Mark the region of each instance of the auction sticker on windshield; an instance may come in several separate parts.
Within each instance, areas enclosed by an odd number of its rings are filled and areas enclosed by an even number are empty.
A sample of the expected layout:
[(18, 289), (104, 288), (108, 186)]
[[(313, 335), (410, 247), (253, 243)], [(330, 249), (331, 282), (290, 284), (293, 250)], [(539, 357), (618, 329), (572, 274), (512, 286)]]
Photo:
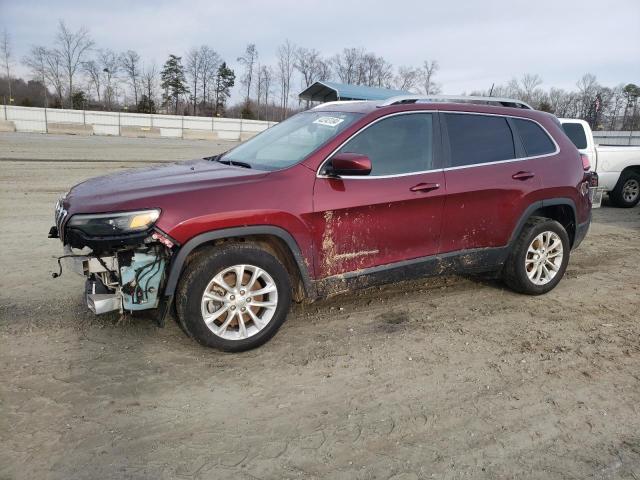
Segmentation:
[(325, 126), (334, 127), (338, 125), (344, 121), (345, 120), (341, 118), (326, 116), (322, 116), (324, 117), (320, 117), (314, 121), (312, 122), (315, 124), (323, 125)]

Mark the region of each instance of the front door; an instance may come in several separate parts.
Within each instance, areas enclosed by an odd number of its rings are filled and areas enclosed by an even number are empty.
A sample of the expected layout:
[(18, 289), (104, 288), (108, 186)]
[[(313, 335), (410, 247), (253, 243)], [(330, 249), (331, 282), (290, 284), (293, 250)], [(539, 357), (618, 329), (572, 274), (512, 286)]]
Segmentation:
[(367, 155), (372, 163), (372, 172), (366, 176), (347, 176), (332, 178), (325, 175), (325, 166), (321, 167), (315, 183), (313, 223), (314, 241), (317, 246), (316, 271), (321, 278), (430, 255), (438, 253), (445, 190), (444, 175), (440, 161), (440, 146), (437, 113), (408, 112), (387, 116), (374, 122), (347, 141), (336, 153), (357, 153)]

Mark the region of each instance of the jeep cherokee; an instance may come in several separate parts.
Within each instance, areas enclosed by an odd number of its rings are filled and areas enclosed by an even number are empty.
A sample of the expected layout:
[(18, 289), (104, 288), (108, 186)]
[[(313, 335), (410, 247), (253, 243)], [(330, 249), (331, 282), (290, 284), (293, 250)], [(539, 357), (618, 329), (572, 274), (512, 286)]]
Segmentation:
[(516, 100), (470, 97), (462, 98), (405, 96), (382, 101), (326, 103), (292, 117), (225, 153), (208, 158), (129, 171), (91, 179), (77, 185), (59, 200), (50, 237), (60, 238), (71, 263), (87, 277), (85, 296), (88, 307), (96, 313), (115, 310), (131, 312), (154, 309), (160, 326), (171, 309), (185, 333), (205, 345), (228, 351), (240, 351), (259, 346), (272, 337), (286, 318), (292, 301), (311, 300), (351, 289), (418, 276), (460, 272), (497, 272), (514, 291), (535, 295), (546, 293), (557, 285), (565, 272), (571, 251), (585, 238), (591, 217), (589, 165), (563, 131), (558, 119)]

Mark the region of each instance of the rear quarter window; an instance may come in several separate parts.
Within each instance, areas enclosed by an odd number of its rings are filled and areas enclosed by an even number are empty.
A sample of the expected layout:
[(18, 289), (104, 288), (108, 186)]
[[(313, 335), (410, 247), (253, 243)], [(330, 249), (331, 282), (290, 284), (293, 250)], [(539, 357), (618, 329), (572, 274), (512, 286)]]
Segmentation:
[(451, 166), (455, 167), (508, 160), (516, 158), (512, 131), (505, 117), (470, 114), (456, 114), (446, 113), (445, 117), (451, 152)]
[(582, 125), (577, 123), (563, 123), (562, 127), (565, 133), (578, 149), (587, 149), (587, 140), (586, 135), (584, 129)]
[(513, 119), (513, 121), (519, 134), (527, 156), (536, 156), (554, 153), (556, 149), (555, 145), (549, 136), (539, 125), (532, 121), (521, 119)]

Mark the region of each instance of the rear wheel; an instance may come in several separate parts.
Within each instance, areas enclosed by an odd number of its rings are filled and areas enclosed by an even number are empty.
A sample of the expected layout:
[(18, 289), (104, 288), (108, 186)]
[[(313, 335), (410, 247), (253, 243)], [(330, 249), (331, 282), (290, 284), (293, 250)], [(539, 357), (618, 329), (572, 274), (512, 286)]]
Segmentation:
[(558, 284), (565, 272), (570, 257), (570, 243), (568, 235), (564, 227), (557, 221), (541, 217), (532, 217), (528, 221), (512, 249), (505, 265), (503, 275), (505, 282), (509, 287), (518, 292), (533, 295), (543, 294), (551, 290)]
[(629, 170), (622, 173), (613, 191), (610, 192), (610, 197), (613, 203), (618, 207), (629, 208), (633, 207), (640, 202), (640, 174), (634, 171)]
[(285, 320), (291, 303), (291, 286), (289, 276), (285, 268), (277, 258), (268, 252), (249, 244), (232, 244), (212, 248), (210, 253), (189, 264), (181, 279), (177, 294), (177, 312), (180, 322), (188, 334), (204, 345), (226, 351), (236, 352), (258, 347), (267, 341), (274, 335)]

